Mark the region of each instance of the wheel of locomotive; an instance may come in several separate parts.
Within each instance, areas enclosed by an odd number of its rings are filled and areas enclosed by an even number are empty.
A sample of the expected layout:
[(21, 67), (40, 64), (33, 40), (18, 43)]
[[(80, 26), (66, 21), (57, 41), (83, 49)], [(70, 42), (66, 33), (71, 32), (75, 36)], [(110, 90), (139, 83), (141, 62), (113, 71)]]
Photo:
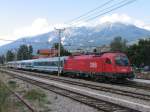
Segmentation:
[(94, 81), (99, 82), (105, 82), (106, 80), (106, 78), (104, 76), (96, 75), (95, 74)]

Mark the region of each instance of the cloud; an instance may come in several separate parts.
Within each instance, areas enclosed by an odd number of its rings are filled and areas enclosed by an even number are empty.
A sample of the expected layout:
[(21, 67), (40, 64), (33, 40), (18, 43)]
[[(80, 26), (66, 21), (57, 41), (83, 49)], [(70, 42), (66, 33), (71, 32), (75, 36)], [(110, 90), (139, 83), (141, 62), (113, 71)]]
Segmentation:
[[(43, 18), (38, 18), (34, 20), (31, 25), (26, 26), (19, 28), (13, 30), (11, 34), (4, 35), (0, 35), (0, 39), (1, 39), (10, 40), (14, 40), (18, 39), (22, 37), (32, 36), (48, 32), (54, 29), (53, 28), (48, 22), (47, 19)], [(10, 41), (3, 41), (1, 40), (0, 43), (0, 45), (6, 44), (12, 42)]]
[(92, 25), (84, 21), (74, 21), (76, 22), (71, 22), (73, 23), (69, 24), (72, 28), (72, 26), (75, 27), (87, 26)]
[[(49, 32), (50, 31), (54, 30), (54, 28), (59, 28), (66, 27), (66, 25), (62, 24), (49, 24), (48, 20), (44, 18), (38, 18), (34, 20), (31, 25), (26, 26), (14, 29), (11, 34), (4, 35), (0, 35), (0, 39), (1, 39), (10, 40), (16, 40), (22, 37), (34, 36), (37, 35)], [(3, 45), (12, 42), (10, 41), (3, 41), (1, 40), (0, 43), (0, 45)]]
[(123, 14), (114, 14), (110, 15), (107, 15), (99, 19), (100, 24), (101, 23), (110, 22), (112, 23), (117, 22), (127, 23), (131, 22), (131, 17), (127, 16), (129, 15)]
[(150, 24), (146, 24), (148, 25), (144, 25), (144, 28), (148, 30), (150, 30)]
[[(1, 40), (0, 40), (0, 45), (4, 45), (4, 44), (10, 43), (13, 38), (12, 35), (0, 35), (0, 38)], [(5, 39), (7, 39), (5, 40)], [(7, 41), (6, 40), (7, 40)]]
[(119, 22), (127, 24), (132, 24), (140, 28), (144, 28), (145, 29), (150, 30), (150, 25), (148, 25), (144, 22), (142, 21), (131, 17), (126, 14), (119, 14), (115, 13), (117, 14), (107, 15), (102, 17), (96, 22), (99, 23), (111, 22), (112, 23)]
[(40, 34), (45, 33), (51, 30), (52, 30), (52, 28), (49, 24), (47, 20), (43, 18), (39, 18), (35, 20), (34, 20), (32, 24), (30, 26), (26, 26), (21, 28), (19, 28), (15, 30), (14, 29), (14, 34), (16, 37), (20, 37), (31, 36)]
[(126, 14), (122, 14), (114, 13), (116, 14), (106, 15), (102, 17), (101, 17), (95, 21), (93, 22), (78, 21), (76, 23), (76, 21), (71, 24), (71, 25), (76, 26), (80, 26), (78, 27), (83, 26), (93, 26), (107, 22), (113, 23), (118, 22), (120, 22), (126, 24), (132, 24), (140, 28), (144, 28), (145, 29), (150, 30), (150, 23), (149, 25), (142, 21), (137, 19), (133, 18)]
[[(68, 27), (71, 25), (61, 24), (50, 24), (48, 20), (45, 18), (38, 18), (34, 20), (31, 24), (32, 25), (23, 26), (25, 27), (18, 28), (11, 32), (13, 33), (6, 35), (0, 35), (0, 39), (13, 40), (20, 39), (18, 38), (24, 37), (33, 36), (49, 32), (50, 31), (54, 30), (54, 28), (61, 28)], [(150, 23), (149, 25), (142, 21), (137, 19), (133, 18), (126, 14), (117, 14), (117, 13), (115, 14), (107, 15), (100, 18), (96, 21), (91, 23), (89, 22), (80, 21), (76, 24), (77, 23), (73, 23), (72, 26), (94, 26), (98, 24), (103, 24), (101, 23), (109, 22), (113, 23), (115, 22), (119, 22), (127, 24), (132, 24), (137, 26), (138, 27), (143, 28), (149, 30), (150, 30)], [(0, 45), (3, 45), (10, 42), (12, 41), (0, 41)], [(50, 37), (49, 41), (53, 40), (51, 38), (53, 37)]]

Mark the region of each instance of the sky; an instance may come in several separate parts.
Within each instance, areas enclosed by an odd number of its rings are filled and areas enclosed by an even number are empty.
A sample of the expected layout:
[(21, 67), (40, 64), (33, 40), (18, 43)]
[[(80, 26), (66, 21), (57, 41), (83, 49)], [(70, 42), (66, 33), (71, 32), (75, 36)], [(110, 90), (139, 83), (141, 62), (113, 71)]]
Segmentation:
[[(0, 39), (8, 39), (13, 40), (26, 36), (31, 36), (44, 33), (54, 29), (54, 25), (56, 27), (62, 25), (66, 22), (81, 15), (98, 6), (104, 3), (109, 0), (0, 0)], [(109, 21), (110, 22), (114, 22), (119, 21), (128, 23), (132, 23), (140, 27), (145, 29), (150, 30), (150, 0), (137, 0), (137, 1), (133, 3), (112, 12), (103, 16), (98, 18), (95, 23), (101, 23)], [(0, 46), (8, 42), (0, 41)]]

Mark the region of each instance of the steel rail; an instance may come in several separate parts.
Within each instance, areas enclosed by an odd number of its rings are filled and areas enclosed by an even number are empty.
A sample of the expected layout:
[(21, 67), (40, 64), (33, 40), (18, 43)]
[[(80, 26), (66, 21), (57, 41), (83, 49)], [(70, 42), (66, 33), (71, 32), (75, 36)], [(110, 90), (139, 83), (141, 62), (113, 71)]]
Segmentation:
[[(96, 90), (108, 92), (121, 95), (128, 96), (134, 98), (145, 100), (150, 101), (150, 95), (146, 94), (145, 94), (134, 92), (129, 91), (125, 90), (118, 89), (107, 87), (100, 86), (91, 84), (89, 84), (77, 81), (72, 81), (67, 79), (63, 79), (59, 77), (50, 77), (49, 75), (38, 73), (31, 72), (18, 70), (17, 71), (17, 72), (24, 73), (27, 75), (30, 75), (35, 76), (35, 75), (39, 77), (48, 79), (57, 81), (65, 83), (70, 83), (68, 84), (76, 85), (80, 86), (85, 87)], [(16, 71), (17, 70), (14, 70), (12, 71)]]
[(68, 97), (79, 102), (83, 103), (87, 105), (95, 108), (99, 110), (101, 110), (105, 112), (139, 112), (139, 111), (126, 107), (121, 106), (116, 104), (98, 99), (91, 96), (86, 95), (81, 93), (76, 92), (62, 88), (52, 85), (46, 83), (33, 79), (18, 75), (15, 75), (18, 73), (14, 74), (16, 73), (11, 73), (7, 71), (2, 71), (4, 72), (11, 76), (15, 78), (19, 78), (17, 79), (23, 80), (27, 82), (42, 88), (53, 92), (60, 95)]
[(15, 98), (18, 98), (28, 109), (32, 112), (38, 112), (28, 103), (30, 102), (25, 101), (19, 94), (8, 87), (5, 83), (1, 81), (6, 88), (13, 94), (17, 97)]

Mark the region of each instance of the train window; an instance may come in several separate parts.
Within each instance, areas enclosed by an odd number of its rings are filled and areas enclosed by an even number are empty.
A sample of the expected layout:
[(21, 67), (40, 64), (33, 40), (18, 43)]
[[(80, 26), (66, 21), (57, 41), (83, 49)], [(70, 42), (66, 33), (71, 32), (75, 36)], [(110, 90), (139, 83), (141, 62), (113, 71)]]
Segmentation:
[(48, 62), (43, 62), (43, 66), (48, 66)]
[(63, 64), (63, 62), (62, 60), (60, 65), (61, 65), (62, 68)]
[[(58, 61), (53, 61), (49, 62), (34, 62), (34, 65), (37, 66), (58, 66), (59, 62), (58, 64)], [(63, 66), (63, 61), (60, 61), (60, 66)]]
[(115, 61), (116, 64), (120, 66), (128, 66), (129, 65), (129, 61), (127, 57), (125, 56), (116, 56)]
[(34, 65), (37, 66), (38, 66), (38, 62), (34, 62)]
[(46, 66), (51, 66), (51, 62), (46, 62)]
[[(51, 61), (51, 66), (58, 66), (59, 62), (57, 61), (53, 61), (52, 63)], [(60, 61), (60, 66), (63, 66), (63, 61)]]
[(59, 62), (58, 64), (58, 61), (55, 61), (54, 64), (56, 66), (58, 66)]
[(107, 57), (105, 63), (110, 64), (111, 64), (111, 60), (108, 58)]
[(48, 62), (43, 62), (43, 66), (48, 66)]

